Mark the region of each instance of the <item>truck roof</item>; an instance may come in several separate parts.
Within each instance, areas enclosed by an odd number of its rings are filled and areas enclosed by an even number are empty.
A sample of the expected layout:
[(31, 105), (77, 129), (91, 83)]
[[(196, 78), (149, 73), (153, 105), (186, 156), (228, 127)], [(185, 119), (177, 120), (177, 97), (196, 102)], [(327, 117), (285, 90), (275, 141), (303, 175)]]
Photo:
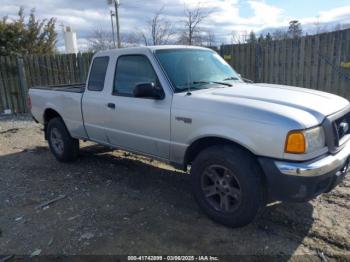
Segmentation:
[(134, 47), (130, 47), (118, 49), (112, 49), (108, 50), (100, 51), (96, 53), (96, 56), (106, 55), (110, 55), (116, 53), (118, 53), (124, 51), (130, 52), (131, 50), (137, 52), (143, 52), (147, 50), (153, 52), (157, 50), (174, 49), (188, 49), (207, 50), (211, 50), (211, 49), (203, 47), (196, 46), (180, 45), (161, 45), (157, 46), (150, 46)]

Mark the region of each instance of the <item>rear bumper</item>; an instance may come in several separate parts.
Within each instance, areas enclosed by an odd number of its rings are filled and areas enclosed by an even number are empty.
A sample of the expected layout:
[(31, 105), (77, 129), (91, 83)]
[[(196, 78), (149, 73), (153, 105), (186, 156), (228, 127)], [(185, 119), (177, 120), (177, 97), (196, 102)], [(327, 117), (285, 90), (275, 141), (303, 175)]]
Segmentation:
[(343, 180), (349, 169), (350, 142), (348, 142), (341, 151), (334, 155), (328, 155), (318, 159), (304, 162), (294, 162), (282, 161), (264, 157), (260, 157), (259, 161), (267, 179), (268, 189), (270, 197), (277, 200), (285, 201), (300, 202), (307, 201), (317, 196), (322, 193), (330, 191)]

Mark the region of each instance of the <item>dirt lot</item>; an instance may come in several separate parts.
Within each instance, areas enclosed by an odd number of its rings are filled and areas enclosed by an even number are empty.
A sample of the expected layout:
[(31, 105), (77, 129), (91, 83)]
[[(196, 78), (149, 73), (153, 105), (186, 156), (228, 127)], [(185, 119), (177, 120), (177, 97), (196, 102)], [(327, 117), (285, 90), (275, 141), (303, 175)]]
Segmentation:
[[(114, 151), (89, 143), (81, 143), (82, 148), (80, 160), (71, 164), (62, 164), (57, 162), (50, 153), (42, 134), (41, 127), (27, 118), (6, 119), (2, 118), (0, 122), (0, 254), (30, 254), (34, 252), (44, 254), (154, 254), (213, 254), (217, 255), (246, 254), (258, 255), (263, 254), (281, 255), (312, 254), (320, 260), (347, 255), (350, 259), (350, 178), (346, 180), (332, 192), (324, 195), (309, 203), (295, 204), (278, 204), (268, 207), (260, 217), (251, 225), (238, 229), (232, 229), (214, 223), (201, 212), (192, 197), (187, 175), (161, 163), (120, 151)], [(47, 206), (39, 205), (58, 197), (62, 198)]]

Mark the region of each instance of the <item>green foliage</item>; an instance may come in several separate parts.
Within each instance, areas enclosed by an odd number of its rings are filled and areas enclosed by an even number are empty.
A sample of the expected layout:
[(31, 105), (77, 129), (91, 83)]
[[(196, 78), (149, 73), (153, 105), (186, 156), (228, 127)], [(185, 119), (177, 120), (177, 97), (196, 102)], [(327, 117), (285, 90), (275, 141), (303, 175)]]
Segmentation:
[(301, 25), (298, 20), (291, 20), (289, 24), (288, 33), (289, 37), (293, 38), (297, 38), (301, 37), (303, 33), (302, 30)]
[(249, 38), (247, 39), (247, 43), (256, 43), (257, 42), (257, 38), (255, 32), (253, 31), (251, 31), (249, 35)]
[(21, 6), (18, 13), (18, 18), (15, 20), (11, 20), (5, 16), (0, 21), (0, 56), (13, 55), (40, 54), (51, 54), (55, 52), (55, 47), (57, 36), (55, 29), (56, 24), (56, 20), (55, 18), (40, 20), (35, 17), (35, 11), (33, 8), (31, 11), (27, 22), (24, 14), (24, 10)]
[(265, 41), (264, 35), (262, 34), (261, 33), (258, 39), (258, 42), (261, 43)]
[(272, 41), (272, 37), (270, 33), (267, 33), (265, 39), (265, 41)]

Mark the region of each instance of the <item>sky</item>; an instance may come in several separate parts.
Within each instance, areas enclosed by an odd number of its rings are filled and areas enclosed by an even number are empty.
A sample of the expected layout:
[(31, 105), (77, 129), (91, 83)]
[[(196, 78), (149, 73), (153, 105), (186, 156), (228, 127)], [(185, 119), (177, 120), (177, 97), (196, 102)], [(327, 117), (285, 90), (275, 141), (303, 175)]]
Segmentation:
[[(163, 7), (163, 13), (176, 29), (183, 29), (184, 7), (195, 7), (199, 4), (204, 10), (208, 10), (211, 14), (202, 25), (203, 30), (214, 32), (217, 43), (229, 43), (232, 38), (232, 31), (239, 35), (246, 34), (253, 30), (257, 33), (271, 31), (277, 28), (286, 27), (291, 20), (299, 20), (303, 26), (304, 31), (314, 31), (317, 25), (325, 27), (333, 27), (337, 24), (350, 24), (350, 0), (120, 0), (120, 20), (121, 32), (125, 34), (131, 32), (140, 33), (157, 10)], [(79, 47), (82, 51), (87, 48), (88, 40), (96, 29), (111, 32), (111, 22), (109, 14), (110, 7), (105, 0), (0, 0), (0, 16), (16, 17), (19, 7), (23, 6), (28, 14), (30, 9), (35, 8), (38, 18), (45, 18), (56, 17), (59, 25), (71, 26), (77, 33)], [(60, 32), (58, 39), (58, 49), (63, 50), (63, 38)], [(63, 31), (58, 25), (57, 31)]]

